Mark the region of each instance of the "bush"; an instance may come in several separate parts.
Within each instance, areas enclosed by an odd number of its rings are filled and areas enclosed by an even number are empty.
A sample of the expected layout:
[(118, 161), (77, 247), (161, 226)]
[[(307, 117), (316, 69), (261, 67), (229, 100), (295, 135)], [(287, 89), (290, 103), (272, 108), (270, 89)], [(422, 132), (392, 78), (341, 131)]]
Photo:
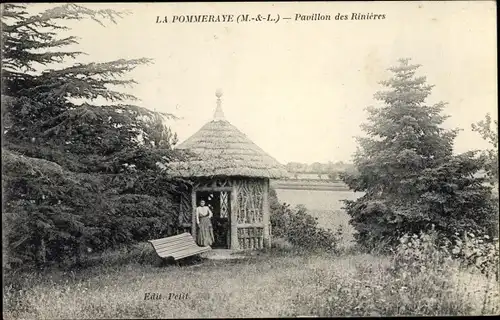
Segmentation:
[(499, 245), (498, 237), (492, 239), (487, 235), (477, 237), (471, 233), (466, 233), (461, 237), (456, 233), (454, 239), (451, 240), (435, 231), (435, 229), (428, 233), (415, 234), (411, 236), (405, 234), (400, 240), (400, 244), (397, 248), (394, 261), (396, 269), (406, 269), (417, 268), (421, 271), (433, 266), (440, 266), (448, 261), (452, 261), (458, 262), (462, 269), (472, 269), (480, 272), (487, 277), (498, 279)]
[(458, 234), (452, 246), (451, 252), (454, 258), (460, 259), (465, 266), (475, 268), (488, 277), (495, 277), (495, 280), (498, 281), (500, 271), (498, 266), (499, 264), (499, 242), (498, 238), (493, 238), (492, 241), (488, 235), (476, 237), (471, 233), (465, 233), (462, 239), (458, 238)]
[(466, 266), (462, 260), (454, 259), (452, 253), (440, 245), (439, 236), (435, 231), (427, 234), (404, 236), (390, 257), (390, 263), (386, 266), (373, 265), (364, 263), (356, 266), (356, 272), (354, 277), (347, 277), (336, 274), (329, 280), (329, 284), (322, 294), (313, 298), (302, 297), (295, 303), (299, 307), (298, 314), (306, 314), (318, 316), (423, 316), (487, 314), (496, 314), (498, 310), (498, 284), (491, 286), (491, 282), (487, 279), (481, 282), (481, 286), (468, 282), (465, 275), (470, 274), (463, 271)]
[[(171, 194), (166, 193), (163, 197), (143, 194), (116, 192), (118, 183), (108, 184), (102, 175), (72, 172), (51, 161), (23, 156), (4, 150), (1, 158), (4, 165), (3, 181), (5, 190), (4, 198), (5, 206), (3, 211), (4, 233), (3, 237), (5, 252), (4, 267), (8, 269), (46, 267), (50, 265), (71, 266), (80, 264), (82, 256), (89, 252), (98, 252), (115, 247), (147, 240), (162, 235), (174, 234), (177, 214), (172, 205), (173, 201)], [(129, 192), (135, 192), (132, 188), (128, 186)]]
[(357, 231), (355, 236), (358, 243), (370, 249), (376, 246), (384, 245), (388, 248), (398, 245), (398, 239), (407, 233), (411, 234), (429, 231), (433, 225), (440, 234), (450, 240), (454, 238), (455, 232), (463, 233), (471, 231), (475, 233), (487, 234), (491, 237), (498, 236), (498, 206), (495, 202), (491, 186), (487, 185), (484, 178), (473, 176), (481, 167), (481, 160), (474, 158), (473, 153), (468, 153), (450, 157), (434, 168), (428, 168), (412, 174), (398, 182), (399, 186), (391, 193), (381, 196), (376, 192), (368, 192), (362, 197), (354, 201), (345, 201), (347, 213), (351, 216), (351, 223)]
[(291, 208), (289, 204), (279, 204), (274, 189), (271, 193), (271, 212), (270, 217), (273, 237), (281, 238), (287, 241), (294, 246), (308, 250), (321, 249), (331, 250), (335, 252), (338, 252), (342, 236), (342, 230), (340, 229), (335, 233), (328, 229), (324, 229), (319, 226), (316, 218), (310, 215), (305, 207), (300, 205), (295, 208)]

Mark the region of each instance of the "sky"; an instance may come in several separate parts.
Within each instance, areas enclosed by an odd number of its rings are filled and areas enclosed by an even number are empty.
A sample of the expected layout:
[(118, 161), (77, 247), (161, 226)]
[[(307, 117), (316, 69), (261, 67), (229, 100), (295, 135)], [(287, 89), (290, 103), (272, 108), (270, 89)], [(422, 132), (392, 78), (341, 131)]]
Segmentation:
[[(219, 88), (223, 90), (222, 105), (226, 119), (281, 163), (342, 161), (349, 162), (356, 149), (355, 136), (363, 135), (360, 126), (366, 119), (365, 107), (379, 104), (373, 97), (374, 93), (384, 88), (378, 82), (389, 78), (388, 67), (396, 64), (399, 58), (408, 57), (414, 63), (422, 65), (417, 74), (427, 77), (429, 83), (435, 85), (429, 103), (444, 101), (448, 103), (444, 113), (450, 115), (445, 127), (463, 129), (455, 141), (455, 152), (489, 147), (478, 134), (471, 131), (471, 124), (480, 120), (488, 113), (497, 120), (497, 69), (495, 1), (448, 1), (406, 2), (312, 2), (210, 3), (129, 3), (84, 4), (90, 8), (108, 8), (132, 12), (116, 24), (108, 23), (103, 27), (91, 20), (67, 23), (72, 29), (70, 34), (80, 37), (79, 44), (70, 49), (85, 51), (88, 55), (78, 58), (78, 62), (99, 62), (146, 57), (154, 59), (154, 64), (139, 67), (130, 74), (139, 84), (127, 90), (141, 99), (137, 104), (151, 109), (175, 114), (179, 119), (169, 123), (182, 142), (212, 119), (216, 104), (215, 91)], [(196, 14), (259, 14), (293, 18), (276, 22), (218, 23), (156, 23), (157, 17)], [(384, 20), (334, 20), (336, 13), (386, 14)], [(295, 14), (330, 14), (331, 21), (294, 21)], [(49, 5), (41, 3), (32, 10), (41, 10)]]

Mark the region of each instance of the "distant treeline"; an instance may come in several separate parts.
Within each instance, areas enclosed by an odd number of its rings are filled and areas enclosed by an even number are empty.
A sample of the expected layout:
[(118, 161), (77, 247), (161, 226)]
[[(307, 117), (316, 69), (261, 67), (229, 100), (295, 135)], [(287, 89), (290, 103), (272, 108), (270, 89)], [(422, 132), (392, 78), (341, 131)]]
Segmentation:
[(316, 173), (327, 174), (331, 172), (345, 171), (353, 168), (353, 164), (345, 163), (341, 161), (337, 162), (333, 162), (329, 161), (331, 162), (324, 163), (315, 162), (311, 164), (302, 163), (294, 162), (287, 163), (286, 166), (287, 170), (292, 173)]
[(306, 173), (327, 174), (333, 172), (342, 172), (353, 168), (353, 164), (345, 163), (341, 161), (337, 162), (333, 162), (329, 161), (331, 162), (324, 163), (315, 162), (311, 164), (301, 163), (295, 162), (291, 162), (286, 165), (287, 170), (291, 173)]

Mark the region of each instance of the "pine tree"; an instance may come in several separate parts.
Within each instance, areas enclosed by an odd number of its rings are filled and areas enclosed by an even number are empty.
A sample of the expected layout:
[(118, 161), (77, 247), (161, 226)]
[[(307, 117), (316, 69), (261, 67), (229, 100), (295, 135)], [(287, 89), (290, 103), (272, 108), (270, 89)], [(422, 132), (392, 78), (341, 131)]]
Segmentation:
[(361, 125), (367, 136), (358, 138), (359, 146), (354, 158), (355, 172), (343, 174), (342, 179), (352, 190), (365, 192), (364, 196), (355, 201), (346, 201), (347, 212), (351, 217), (351, 222), (358, 231), (357, 238), (361, 244), (368, 246), (384, 243), (393, 244), (405, 233), (415, 233), (429, 229), (433, 226), (442, 233), (448, 236), (466, 230), (487, 230), (493, 213), (488, 188), (482, 184), (482, 180), (473, 176), (481, 167), (481, 160), (476, 158), (474, 153), (468, 153), (458, 156), (453, 156), (453, 141), (459, 130), (446, 130), (441, 126), (447, 117), (442, 114), (445, 103), (429, 105), (425, 102), (433, 87), (426, 84), (426, 78), (415, 75), (419, 65), (410, 64), (408, 59), (400, 59), (398, 65), (389, 69), (394, 74), (391, 79), (380, 83), (389, 90), (376, 93), (375, 98), (384, 104), (379, 107), (368, 107), (368, 123)]
[[(152, 134), (155, 130), (151, 124), (160, 117), (171, 116), (122, 102), (138, 100), (135, 96), (118, 91), (114, 87), (133, 85), (135, 80), (123, 78), (128, 72), (141, 65), (151, 63), (150, 59), (119, 60), (102, 63), (76, 64), (66, 68), (45, 70), (37, 74), (34, 65), (46, 65), (73, 59), (83, 53), (65, 51), (58, 49), (78, 42), (76, 38), (72, 36), (61, 39), (57, 38), (57, 31), (68, 29), (55, 21), (66, 19), (77, 19), (90, 18), (102, 24), (104, 20), (116, 21), (123, 13), (107, 10), (91, 10), (75, 4), (68, 4), (50, 9), (36, 15), (28, 16), (23, 6), (6, 4), (3, 11), (4, 21), (2, 27), (2, 75), (3, 81), (2, 94), (13, 98), (3, 111), (9, 119), (5, 137), (8, 146), (24, 152), (48, 145), (56, 146), (61, 151), (79, 155), (92, 153), (105, 156), (126, 148), (136, 148), (138, 136), (147, 145), (154, 145)], [(97, 106), (91, 102), (98, 98), (103, 98), (111, 103), (105, 106)], [(82, 100), (87, 101), (79, 106), (72, 101)], [(106, 162), (106, 158), (96, 159), (96, 163)]]
[[(103, 26), (105, 21), (116, 22), (124, 13), (108, 10), (92, 10), (76, 4), (63, 4), (36, 14), (29, 14), (23, 5), (3, 4), (2, 9), (2, 110), (3, 130), (2, 161), (5, 165), (3, 175), (5, 208), (2, 216), (9, 225), (5, 236), (13, 265), (45, 264), (51, 261), (77, 257), (86, 248), (97, 250), (171, 233), (174, 226), (174, 199), (178, 184), (159, 174), (155, 164), (160, 160), (165, 162), (178, 156), (171, 148), (175, 135), (159, 120), (171, 116), (133, 105), (136, 97), (118, 90), (120, 86), (132, 86), (136, 81), (126, 78), (128, 72), (139, 66), (152, 63), (151, 59), (118, 60), (107, 62), (81, 64), (74, 62), (70, 67), (46, 68), (59, 63), (74, 61), (81, 53), (63, 49), (78, 42), (74, 36), (64, 38), (58, 37), (58, 31), (66, 29), (64, 20), (92, 19)], [(99, 98), (109, 101), (107, 105), (97, 105), (94, 101)], [(153, 148), (161, 140), (163, 148)]]

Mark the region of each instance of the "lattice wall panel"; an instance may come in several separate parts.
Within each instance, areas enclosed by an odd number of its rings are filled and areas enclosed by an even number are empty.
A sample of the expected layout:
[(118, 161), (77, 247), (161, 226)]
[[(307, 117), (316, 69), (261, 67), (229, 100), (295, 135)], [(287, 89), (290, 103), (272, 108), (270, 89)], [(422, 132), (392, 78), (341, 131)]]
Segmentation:
[(230, 213), (229, 204), (229, 193), (224, 191), (220, 193), (220, 214), (221, 218), (228, 218)]
[(220, 178), (218, 179), (206, 179), (200, 180), (198, 181), (194, 184), (195, 188), (209, 189), (210, 188), (231, 187), (233, 182), (229, 179), (224, 178)]
[(246, 228), (238, 228), (238, 236), (239, 248), (245, 250), (261, 249), (264, 247), (263, 234), (263, 228), (253, 227)]
[(235, 181), (237, 192), (237, 197), (236, 214), (238, 223), (242, 224), (247, 223), (259, 223), (263, 221), (263, 198), (264, 188), (263, 183), (259, 180), (242, 180), (238, 181)]
[(191, 195), (187, 193), (181, 193), (180, 198), (179, 218), (179, 222), (181, 225), (184, 224), (191, 223), (192, 215)]

